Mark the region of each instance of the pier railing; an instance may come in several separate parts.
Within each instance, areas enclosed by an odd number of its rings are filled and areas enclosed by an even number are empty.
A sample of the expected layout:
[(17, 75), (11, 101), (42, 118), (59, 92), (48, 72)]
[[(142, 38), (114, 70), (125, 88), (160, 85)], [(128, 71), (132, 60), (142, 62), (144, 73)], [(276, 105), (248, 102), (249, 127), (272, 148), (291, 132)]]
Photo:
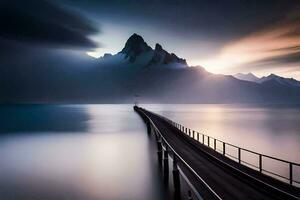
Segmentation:
[[(167, 141), (153, 122), (144, 112), (144, 111), (140, 109), (138, 110), (137, 107), (134, 107), (135, 110), (139, 112), (141, 116), (145, 122), (146, 123), (148, 132), (149, 132), (153, 131), (157, 139), (158, 150), (157, 155), (158, 153), (158, 159), (161, 165), (163, 161), (164, 165), (164, 170), (167, 171), (169, 170), (167, 157), (172, 155), (173, 159), (173, 176), (174, 180), (175, 192), (179, 190), (180, 192), (179, 173), (178, 166), (178, 162), (181, 162), (202, 184), (206, 189), (210, 195), (209, 199), (212, 199), (221, 200), (221, 197), (202, 179), (197, 173), (175, 150)], [(187, 178), (185, 179), (190, 187), (194, 194), (197, 199), (203, 199), (202, 197), (194, 187), (189, 181)], [(189, 195), (188, 199), (192, 199), (191, 192), (189, 191), (188, 195)], [(185, 176), (181, 170), (180, 173), (181, 172), (183, 177), (186, 177)], [(165, 118), (163, 118), (169, 121), (171, 121)]]
[[(186, 127), (163, 116), (159, 115), (155, 113), (152, 113), (164, 119), (190, 137), (204, 145), (208, 147), (225, 156), (230, 158), (238, 163), (254, 169), (266, 175), (270, 176), (279, 180), (290, 184), (291, 185), (298, 187), (300, 186), (300, 180), (296, 179), (300, 177), (295, 177), (296, 174), (295, 171), (299, 172), (297, 175), (300, 176), (300, 164), (298, 163), (292, 162), (260, 153), (244, 148), (229, 143), (199, 132)], [(288, 171), (288, 174), (283, 172), (279, 173), (278, 171), (283, 171), (281, 170), (275, 171), (274, 169), (277, 165), (277, 168), (282, 168), (286, 169), (285, 172)], [(232, 154), (235, 152), (235, 155)], [(248, 159), (244, 158), (247, 157)]]

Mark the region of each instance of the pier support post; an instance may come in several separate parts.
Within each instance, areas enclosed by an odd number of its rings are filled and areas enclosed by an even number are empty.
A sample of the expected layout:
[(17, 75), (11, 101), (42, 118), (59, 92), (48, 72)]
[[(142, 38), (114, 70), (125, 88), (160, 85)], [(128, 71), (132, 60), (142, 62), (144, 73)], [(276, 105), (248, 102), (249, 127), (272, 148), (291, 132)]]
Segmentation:
[(164, 179), (164, 183), (166, 186), (169, 182), (169, 166), (168, 151), (168, 147), (169, 146), (165, 145), (164, 156), (164, 160), (163, 158), (164, 165), (163, 163), (164, 167), (163, 172)]
[(157, 141), (157, 146), (158, 150), (157, 153), (159, 166), (161, 167), (162, 165), (162, 144), (160, 140)]
[(188, 190), (188, 200), (193, 200), (191, 190)]
[(168, 153), (168, 147), (166, 144), (164, 152), (164, 173), (165, 175), (168, 174), (169, 170)]
[(146, 120), (147, 132), (150, 136), (151, 133), (151, 128), (150, 121), (148, 120)]
[(175, 195), (175, 199), (180, 199), (180, 176), (178, 168), (177, 159), (176, 155), (174, 153), (173, 158), (173, 179), (174, 187)]
[(189, 136), (191, 136), (191, 130), (189, 128)]

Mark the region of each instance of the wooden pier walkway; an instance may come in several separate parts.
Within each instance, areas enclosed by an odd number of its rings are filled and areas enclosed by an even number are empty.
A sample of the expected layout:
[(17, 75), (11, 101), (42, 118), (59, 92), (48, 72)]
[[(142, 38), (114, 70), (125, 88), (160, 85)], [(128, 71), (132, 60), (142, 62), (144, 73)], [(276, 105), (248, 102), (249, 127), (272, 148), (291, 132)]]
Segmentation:
[(147, 125), (148, 131), (154, 132), (160, 145), (162, 145), (161, 151), (164, 149), (169, 152), (159, 153), (157, 158), (162, 159), (162, 154), (166, 160), (169, 155), (178, 162), (178, 166), (182, 170), (193, 186), (194, 192), (201, 196), (202, 199), (224, 199), (232, 200), (236, 199), (247, 200), (267, 200), (282, 199), (282, 200), (295, 199), (300, 200), (300, 189), (292, 185), (285, 183), (265, 174), (261, 173), (261, 170), (255, 170), (231, 159), (218, 152), (213, 148), (207, 146), (199, 142), (199, 134), (195, 140), (195, 135), (190, 136), (190, 131), (180, 125), (175, 123), (164, 117), (151, 112), (139, 107), (135, 106), (134, 109), (143, 119)]

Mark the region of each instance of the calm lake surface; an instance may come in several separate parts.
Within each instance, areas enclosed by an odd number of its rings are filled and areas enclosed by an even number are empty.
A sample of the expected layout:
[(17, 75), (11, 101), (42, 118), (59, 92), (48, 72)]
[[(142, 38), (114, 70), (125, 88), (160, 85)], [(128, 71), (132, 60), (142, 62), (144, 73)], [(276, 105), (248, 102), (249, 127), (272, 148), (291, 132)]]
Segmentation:
[[(169, 187), (164, 186), (159, 168), (156, 159), (156, 150), (154, 139), (149, 137), (146, 132), (145, 126), (139, 116), (133, 112), (132, 105), (14, 105), (0, 107), (0, 199), (75, 199), (103, 199), (107, 200), (124, 199), (164, 199), (171, 196)], [(142, 105), (143, 107), (163, 115), (188, 127), (224, 141), (265, 154), (300, 163), (300, 107), (251, 105)]]

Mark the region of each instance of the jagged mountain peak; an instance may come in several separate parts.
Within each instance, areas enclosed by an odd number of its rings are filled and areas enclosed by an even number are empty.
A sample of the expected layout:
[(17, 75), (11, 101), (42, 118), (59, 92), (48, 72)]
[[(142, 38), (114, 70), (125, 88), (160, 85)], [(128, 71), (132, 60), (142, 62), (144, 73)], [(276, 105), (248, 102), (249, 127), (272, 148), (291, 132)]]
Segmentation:
[[(118, 56), (123, 56), (124, 59), (128, 59), (130, 63), (134, 63), (136, 61), (138, 57), (140, 57), (139, 61), (145, 62), (144, 66), (159, 65), (165, 65), (172, 64), (167, 67), (171, 67), (173, 66), (176, 68), (180, 67), (180, 68), (188, 66), (186, 60), (178, 57), (178, 56), (173, 53), (170, 53), (163, 49), (162, 45), (161, 45), (157, 42), (154, 49), (153, 49), (146, 43), (142, 36), (139, 35), (135, 33), (130, 36), (126, 42), (124, 47), (118, 54)], [(104, 56), (101, 58), (106, 58), (110, 56)], [(144, 64), (140, 63), (138, 64), (142, 65)]]
[(128, 40), (126, 42), (124, 47), (121, 52), (121, 53), (125, 54), (125, 58), (129, 58), (130, 63), (131, 62), (134, 62), (137, 56), (138, 56), (142, 53), (147, 52), (152, 50), (153, 49), (149, 46), (148, 45), (141, 36), (135, 33), (134, 34), (130, 36)]
[(163, 50), (162, 46), (158, 43), (156, 43), (155, 47), (155, 51), (162, 51)]
[(148, 65), (161, 64), (171, 64), (169, 63), (184, 65), (182, 66), (187, 66), (186, 60), (178, 57), (178, 56), (173, 53), (170, 53), (163, 49), (163, 47), (158, 43), (156, 43), (153, 56)]

